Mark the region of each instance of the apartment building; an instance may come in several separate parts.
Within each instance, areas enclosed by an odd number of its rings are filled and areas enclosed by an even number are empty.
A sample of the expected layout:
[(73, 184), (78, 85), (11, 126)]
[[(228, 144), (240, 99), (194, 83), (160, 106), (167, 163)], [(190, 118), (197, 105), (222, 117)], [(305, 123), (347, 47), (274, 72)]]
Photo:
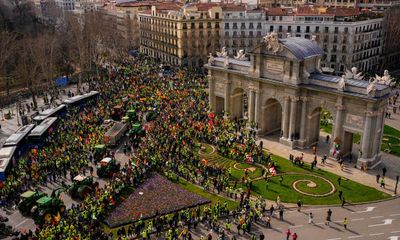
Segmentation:
[(194, 67), (201, 67), (206, 63), (208, 54), (213, 53), (220, 49), (221, 22), (222, 10), (218, 4), (209, 3), (205, 4), (194, 4), (182, 6), (175, 3), (161, 3), (152, 6), (151, 10), (144, 11), (138, 14), (140, 29), (140, 51), (144, 53), (172, 64)]
[(222, 23), (223, 29), (221, 39), (221, 45), (226, 47), (227, 52), (232, 55), (235, 55), (237, 51), (242, 49), (248, 52), (252, 49), (259, 44), (262, 39), (266, 34), (265, 28), (263, 27), (266, 19), (266, 13), (264, 9), (254, 9), (248, 10), (246, 5), (227, 4), (222, 6), (223, 15), (222, 18)]
[(302, 37), (310, 39), (314, 36), (319, 45), (324, 49), (325, 53), (321, 62), (322, 69), (326, 72), (335, 72), (340, 74), (354, 66), (365, 72), (379, 69), (381, 58), (383, 39), (382, 18), (375, 14), (366, 15), (360, 13), (357, 9), (345, 8), (335, 8), (315, 9), (311, 7), (298, 7), (297, 9), (287, 8), (270, 8), (267, 13), (267, 19), (265, 26), (267, 32), (277, 31), (279, 37), (284, 38), (288, 36)]

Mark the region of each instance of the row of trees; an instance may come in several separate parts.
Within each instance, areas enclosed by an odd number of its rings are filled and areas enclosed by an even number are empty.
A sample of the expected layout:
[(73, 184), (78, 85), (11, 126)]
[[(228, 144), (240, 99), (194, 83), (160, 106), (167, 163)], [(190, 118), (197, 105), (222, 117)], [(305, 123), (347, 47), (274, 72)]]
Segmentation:
[(7, 0), (0, 4), (0, 98), (4, 100), (11, 100), (17, 93), (22, 91), (30, 93), (35, 107), (37, 106), (36, 95), (39, 91), (51, 91), (54, 86), (54, 80), (57, 76), (66, 75), (78, 75), (78, 90), (89, 73), (95, 73), (99, 64), (104, 61), (111, 61), (122, 54), (126, 54), (128, 47), (118, 30), (109, 26), (109, 19), (107, 14), (102, 12), (91, 12), (78, 15), (70, 12), (63, 12), (57, 8), (55, 4), (48, 3), (45, 16), (39, 16), (35, 8), (30, 1)]

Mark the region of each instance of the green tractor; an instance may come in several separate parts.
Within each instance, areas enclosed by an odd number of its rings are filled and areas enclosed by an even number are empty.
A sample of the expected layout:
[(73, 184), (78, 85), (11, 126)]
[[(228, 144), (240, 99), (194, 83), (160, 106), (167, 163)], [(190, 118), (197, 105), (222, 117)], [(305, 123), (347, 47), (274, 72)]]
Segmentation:
[(138, 119), (137, 115), (136, 110), (132, 109), (127, 111), (127, 116), (128, 116), (130, 121), (137, 121)]
[(97, 144), (99, 145), (95, 145), (94, 150), (94, 156), (95, 162), (97, 162), (101, 160), (104, 156), (106, 152), (106, 145), (102, 144)]
[(36, 201), (41, 198), (47, 195), (43, 193), (38, 191), (27, 191), (20, 195), (20, 197), (21, 199), (18, 205), (18, 207), (22, 215), (27, 216), (31, 215), (32, 213), (32, 208), (36, 205)]
[(57, 217), (65, 212), (66, 208), (64, 202), (60, 199), (60, 195), (61, 193), (66, 191), (67, 189), (65, 187), (61, 187), (54, 190), (53, 191), (50, 197), (46, 196), (44, 196), (36, 201), (36, 205), (32, 208), (33, 212), (32, 216), (35, 222), (39, 224), (39, 225), (51, 223), (54, 218)]
[(69, 188), (69, 193), (71, 197), (75, 199), (79, 199), (83, 200), (86, 196), (92, 192), (97, 188), (99, 184), (98, 183), (93, 181), (93, 177), (89, 176), (78, 175), (73, 179), (73, 183)]
[(135, 135), (143, 137), (145, 134), (145, 132), (141, 124), (139, 123), (134, 123), (136, 124), (132, 124), (132, 126), (130, 132), (131, 135)]
[(97, 173), (98, 177), (103, 178), (111, 178), (115, 173), (119, 172), (120, 168), (120, 164), (116, 162), (116, 160), (109, 157), (106, 157), (100, 161), (100, 163), (97, 168)]

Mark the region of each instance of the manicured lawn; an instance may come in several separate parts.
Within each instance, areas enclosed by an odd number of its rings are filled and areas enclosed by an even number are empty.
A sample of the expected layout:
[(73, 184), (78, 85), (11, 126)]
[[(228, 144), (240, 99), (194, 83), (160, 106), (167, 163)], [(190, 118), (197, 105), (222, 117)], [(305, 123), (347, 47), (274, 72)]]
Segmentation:
[(297, 185), (303, 192), (320, 194), (330, 191), (330, 186), (322, 180), (305, 175), (283, 175), (283, 183), (280, 185), (278, 176), (271, 178), (267, 185), (265, 180), (257, 181), (253, 183), (253, 191), (268, 199), (275, 200), (278, 195), (280, 195), (281, 201), (294, 203), (300, 200), (305, 204), (315, 204), (319, 205), (334, 204), (339, 204), (338, 191), (342, 190), (346, 201), (354, 203), (371, 201), (381, 199), (389, 198), (390, 196), (373, 188), (354, 182), (354, 181), (342, 179), (340, 187), (338, 183), (338, 176), (332, 173), (319, 169), (315, 169), (312, 171), (310, 166), (306, 164), (302, 167), (294, 165), (288, 160), (278, 156), (273, 156), (273, 160), (277, 163), (278, 173), (292, 173), (290, 172), (311, 174), (323, 177), (333, 183), (336, 189), (335, 193), (329, 196), (323, 197), (317, 197), (307, 196), (295, 191), (292, 187), (293, 182), (300, 179), (310, 179), (317, 183), (317, 187), (309, 190), (305, 190), (306, 184)]
[(400, 157), (400, 131), (394, 128), (387, 125), (385, 125), (384, 128), (384, 134), (381, 147), (382, 151), (388, 152), (389, 153)]

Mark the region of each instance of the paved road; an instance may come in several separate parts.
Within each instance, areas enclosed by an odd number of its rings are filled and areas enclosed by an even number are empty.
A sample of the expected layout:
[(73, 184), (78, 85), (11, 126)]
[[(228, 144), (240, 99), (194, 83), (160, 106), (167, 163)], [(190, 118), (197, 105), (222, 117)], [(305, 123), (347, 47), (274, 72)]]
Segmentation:
[[(299, 239), (316, 240), (335, 240), (356, 239), (381, 240), (388, 239), (395, 240), (400, 239), (400, 198), (394, 200), (373, 204), (354, 206), (336, 207), (332, 207), (332, 222), (329, 226), (325, 225), (326, 213), (329, 208), (325, 207), (319, 208), (303, 208), (300, 213), (296, 209), (285, 212), (284, 217), (284, 221), (280, 221), (275, 217), (271, 220), (272, 229), (267, 229), (261, 224), (254, 225), (254, 232), (258, 234), (262, 231), (267, 240), (280, 240), (285, 239), (285, 232), (289, 229), (293, 232), (297, 232)], [(250, 239), (250, 235), (238, 236), (236, 227), (233, 227), (233, 232), (229, 236), (235, 235), (237, 239)], [(208, 233), (204, 228), (194, 234), (196, 240), (202, 234), (204, 235)], [(308, 224), (308, 212), (312, 212), (314, 216), (314, 224)], [(347, 230), (343, 228), (343, 220), (345, 216), (349, 219), (349, 224)], [(215, 240), (217, 236), (213, 231), (212, 234)]]

